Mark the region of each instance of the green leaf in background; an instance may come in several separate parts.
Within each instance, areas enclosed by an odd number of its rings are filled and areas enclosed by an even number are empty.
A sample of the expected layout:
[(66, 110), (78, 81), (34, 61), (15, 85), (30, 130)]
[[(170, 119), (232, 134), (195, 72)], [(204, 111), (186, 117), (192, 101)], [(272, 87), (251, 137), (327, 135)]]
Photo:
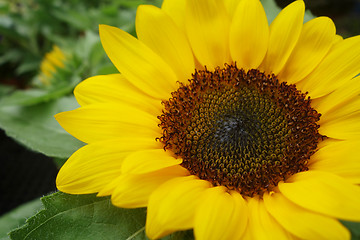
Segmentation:
[[(14, 240), (50, 239), (55, 240), (75, 239), (100, 240), (105, 239), (138, 240), (147, 239), (144, 233), (146, 216), (146, 209), (142, 208), (138, 209), (123, 209), (115, 207), (111, 204), (109, 197), (97, 197), (93, 194), (89, 195), (72, 195), (59, 192), (42, 198), (45, 209), (27, 220), (25, 225), (11, 232), (10, 237)], [(180, 232), (164, 238), (164, 240), (178, 240), (193, 239), (191, 232)]]
[(261, 2), (263, 6), (266, 13), (267, 18), (269, 23), (270, 24), (280, 12), (282, 9), (276, 4), (275, 0), (261, 0)]
[(56, 99), (72, 92), (74, 88), (81, 80), (76, 80), (73, 84), (64, 83), (58, 84), (50, 89), (49, 90), (45, 89), (39, 89), (33, 88), (35, 89), (20, 90), (14, 91), (13, 94), (3, 97), (0, 101), (0, 106), (4, 107), (5, 106), (28, 106), (38, 104), (38, 103), (47, 102), (51, 100)]
[(160, 7), (162, 0), (126, 0), (82, 1), (77, 0), (71, 1), (54, 0), (50, 1), (46, 0), (28, 1), (8, 0), (0, 1), (0, 33), (1, 37), (0, 54), (0, 70), (2, 70), (2, 78), (11, 78), (15, 77), (24, 84), (27, 84), (31, 78), (37, 74), (40, 62), (44, 55), (49, 52), (53, 45), (58, 45), (62, 48), (61, 42), (69, 41), (74, 47), (80, 38), (88, 31), (98, 34), (98, 24), (106, 24), (116, 26), (135, 35), (134, 23), (136, 8), (139, 4), (154, 4)]
[(350, 230), (352, 238), (350, 239), (353, 240), (360, 240), (360, 222), (355, 222), (341, 221), (345, 227), (346, 227)]
[(39, 198), (34, 200), (29, 202), (18, 207), (10, 212), (5, 214), (0, 217), (0, 240), (2, 240), (9, 239), (8, 234), (10, 231), (24, 224), (27, 218), (28, 218), (32, 216), (38, 212), (39, 210), (43, 208), (42, 204)]
[(316, 17), (316, 16), (313, 15), (310, 10), (306, 10), (304, 16), (304, 23)]
[(0, 85), (0, 98), (4, 96), (5, 95), (6, 95), (10, 93), (14, 90), (14, 87), (5, 85)]
[[(269, 24), (271, 23), (280, 12), (282, 10), (277, 4), (275, 1), (276, 0), (261, 0), (261, 2), (263, 6), (266, 13)], [(304, 18), (304, 22), (306, 22), (316, 17), (309, 11), (311, 10), (306, 10), (305, 13)]]
[(56, 121), (53, 116), (57, 113), (74, 109), (78, 107), (78, 105), (74, 97), (64, 97), (59, 99), (31, 106), (0, 106), (0, 128), (4, 129), (7, 135), (14, 138), (21, 143), (35, 151), (40, 152), (48, 156), (54, 157), (65, 158), (69, 157), (73, 152), (84, 145), (84, 144), (67, 133)]
[(57, 168), (59, 169), (64, 165), (67, 160), (67, 158), (53, 158), (53, 161)]

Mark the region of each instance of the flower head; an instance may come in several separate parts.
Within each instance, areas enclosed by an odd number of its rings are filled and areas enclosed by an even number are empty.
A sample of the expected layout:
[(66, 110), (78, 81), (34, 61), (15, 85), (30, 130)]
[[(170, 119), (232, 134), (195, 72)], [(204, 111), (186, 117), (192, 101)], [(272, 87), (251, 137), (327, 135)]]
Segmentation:
[(312, 239), (350, 239), (350, 233), (337, 219), (360, 221), (360, 173), (359, 154), (355, 151), (360, 142), (360, 113), (358, 107), (360, 88), (359, 73), (360, 51), (360, 37), (344, 39), (336, 35), (334, 23), (327, 17), (316, 18), (304, 24), (304, 1), (296, 1), (283, 9), (269, 27), (264, 10), (259, 0), (226, 1), (204, 0), (174, 1), (165, 0), (161, 9), (151, 6), (139, 6), (136, 19), (137, 39), (117, 28), (100, 25), (100, 36), (105, 51), (121, 74), (92, 77), (79, 84), (75, 90), (75, 95), (81, 107), (75, 110), (58, 114), (56, 118), (69, 133), (88, 144), (73, 154), (58, 173), (57, 184), (60, 191), (76, 194), (96, 193), (100, 196), (111, 195), (113, 205), (126, 208), (147, 207), (146, 233), (151, 238), (159, 238), (178, 230), (193, 229), (197, 239), (289, 239), (293, 238)]
[(52, 50), (46, 54), (40, 66), (41, 73), (39, 78), (41, 82), (45, 85), (50, 85), (51, 79), (56, 72), (58, 68), (63, 68), (65, 67), (64, 62), (66, 58), (64, 53), (63, 52), (58, 46), (54, 45)]

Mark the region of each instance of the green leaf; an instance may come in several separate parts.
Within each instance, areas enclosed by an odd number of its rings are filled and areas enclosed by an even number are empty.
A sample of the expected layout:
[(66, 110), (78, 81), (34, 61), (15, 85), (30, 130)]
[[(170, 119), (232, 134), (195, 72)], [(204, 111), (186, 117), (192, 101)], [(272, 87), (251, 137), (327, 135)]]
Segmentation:
[(58, 169), (59, 169), (64, 165), (67, 160), (67, 158), (53, 158), (53, 161)]
[(66, 9), (66, 11), (62, 10), (64, 9), (58, 8), (60, 9), (52, 9), (52, 13), (56, 18), (61, 20), (67, 23), (71, 26), (82, 30), (83, 29), (90, 29), (92, 26), (91, 18), (90, 18), (85, 14), (79, 14), (79, 10), (80, 10), (82, 13), (83, 9), (74, 9), (75, 10), (70, 9)]
[(126, 239), (132, 236), (134, 237), (129, 239), (145, 239), (143, 228), (145, 221), (145, 209), (137, 209), (133, 210), (117, 208), (111, 205), (109, 198), (106, 197), (98, 198), (94, 195), (70, 195), (59, 192), (52, 195), (41, 198), (46, 210), (40, 212), (28, 220), (26, 225), (10, 233), (10, 237), (15, 240), (46, 239), (89, 239)]
[(66, 97), (32, 106), (0, 106), (0, 127), (5, 130), (6, 134), (33, 150), (37, 151), (49, 156), (63, 158), (67, 158), (75, 151), (84, 145), (84, 144), (67, 133), (56, 121), (53, 116), (57, 113), (74, 109), (78, 107), (78, 105), (74, 97)]
[(276, 4), (275, 0), (261, 0), (261, 2), (263, 6), (266, 13), (267, 18), (269, 23), (270, 24), (280, 12), (282, 9)]
[(24, 57), (22, 52), (20, 50), (16, 49), (10, 49), (0, 55), (0, 65), (1, 65), (8, 62), (11, 63), (13, 63), (20, 60), (23, 56)]
[(47, 102), (53, 99), (55, 99), (69, 93), (73, 90), (74, 86), (75, 85), (62, 84), (63, 86), (56, 88), (52, 88), (51, 90), (43, 89), (34, 89), (20, 90), (14, 91), (11, 95), (4, 97), (0, 100), (0, 106), (28, 106), (37, 104), (43, 102)]
[(13, 86), (0, 84), (0, 98), (1, 98), (6, 95), (10, 93), (14, 90), (14, 87)]
[(360, 222), (353, 222), (345, 221), (341, 221), (345, 226), (346, 227), (350, 230), (352, 238), (350, 239), (355, 240), (360, 240)]
[(7, 240), (11, 239), (7, 236), (3, 237), (0, 237), (0, 240)]
[(316, 16), (313, 15), (310, 10), (306, 10), (305, 12), (304, 19), (304, 23), (316, 17)]
[(29, 89), (25, 90), (17, 90), (15, 91), (10, 95), (3, 97), (0, 101), (0, 106), (22, 106), (33, 105), (43, 101), (43, 100), (46, 101), (46, 96), (48, 93), (48, 91), (44, 89)]
[(195, 240), (195, 238), (192, 230), (187, 230), (189, 231), (184, 231), (176, 232), (168, 236), (161, 239), (162, 240)]
[[(261, 0), (261, 2), (263, 6), (267, 16), (269, 24), (271, 23), (280, 12), (282, 9), (277, 5), (275, 0)], [(316, 17), (309, 11), (311, 10), (307, 10), (305, 11), (304, 22), (306, 22)]]
[[(72, 195), (58, 192), (41, 199), (44, 205), (45, 209), (27, 220), (25, 225), (11, 232), (10, 237), (14, 240), (51, 239), (55, 240), (66, 239), (85, 239), (89, 240), (108, 239), (139, 240), (146, 239), (145, 232), (146, 209), (142, 208), (138, 209), (123, 209), (115, 207), (111, 204), (109, 197), (97, 197), (93, 194), (89, 195)], [(178, 240), (193, 239), (191, 232), (180, 232), (163, 238), (169, 240)]]
[(30, 217), (40, 210), (42, 207), (43, 209), (40, 199), (36, 199), (34, 200), (24, 204), (9, 212), (0, 217), (0, 240), (4, 239), (8, 239), (8, 233), (15, 228), (19, 226), (24, 224), (26, 219)]
[[(15, 42), (19, 42), (21, 46), (22, 45), (26, 45), (26, 38), (15, 31), (8, 26), (4, 26), (4, 23), (8, 22), (6, 21), (5, 20), (3, 16), (0, 19), (0, 34), (10, 39)], [(14, 19), (7, 18), (11, 21)], [(6, 24), (9, 25), (11, 24)]]

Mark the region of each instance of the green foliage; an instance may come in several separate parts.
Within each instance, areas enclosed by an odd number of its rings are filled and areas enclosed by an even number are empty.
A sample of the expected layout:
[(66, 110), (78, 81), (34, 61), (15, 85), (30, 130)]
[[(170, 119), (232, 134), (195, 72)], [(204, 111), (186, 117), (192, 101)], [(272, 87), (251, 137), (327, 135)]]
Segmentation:
[(14, 68), (14, 73), (18, 76), (34, 76), (37, 72), (40, 63), (45, 53), (49, 51), (54, 44), (61, 45), (65, 41), (76, 43), (79, 38), (87, 31), (97, 32), (98, 24), (109, 24), (123, 29), (134, 34), (134, 21), (137, 4), (153, 4), (160, 5), (161, 1), (157, 0), (142, 0), (132, 1), (128, 0), (100, 1), (82, 1), (78, 0), (66, 1), (56, 0), (50, 1), (46, 0), (8, 1), (0, 0), (0, 34), (2, 37), (2, 43), (0, 46), (0, 68), (1, 72), (8, 72), (9, 68)]
[(0, 96), (3, 96), (10, 93), (14, 90), (14, 87), (5, 85), (0, 85)]
[(83, 79), (93, 75), (102, 74), (114, 73), (116, 70), (106, 56), (101, 46), (100, 40), (98, 35), (88, 30), (75, 44), (73, 43), (64, 41), (63, 47), (72, 53), (65, 53), (67, 57), (64, 68), (58, 68), (48, 80), (50, 84), (46, 85), (40, 80), (40, 75), (35, 76), (32, 83), (32, 88), (23, 90), (17, 89), (13, 89), (2, 94), (0, 90), (0, 106), (12, 106), (16, 105), (21, 106), (27, 106), (49, 101), (53, 99), (57, 99), (71, 93), (76, 85)]
[(268, 22), (271, 23), (280, 12), (281, 10), (281, 8), (277, 6), (275, 0), (261, 0), (261, 2), (263, 6), (267, 16)]
[[(98, 33), (98, 24), (102, 23), (116, 26), (133, 33), (136, 6), (141, 3), (154, 3), (155, 1), (146, 0), (132, 1), (128, 0), (104, 1), (62, 1), (58, 0), (52, 1), (43, 0), (35, 1), (7, 1), (3, 2), (0, 0), (0, 34), (3, 38), (0, 47), (0, 70), (3, 74), (0, 80), (0, 126), (7, 134), (31, 149), (53, 157), (67, 158), (82, 144), (64, 131), (54, 120), (53, 115), (59, 112), (73, 109), (79, 106), (73, 102), (70, 107), (59, 107), (64, 102), (70, 102), (62, 99), (71, 94), (74, 88), (81, 80), (94, 75), (113, 73), (117, 71), (106, 55), (101, 45)], [(40, 63), (44, 56), (54, 44), (58, 45), (65, 56), (65, 66), (56, 70), (48, 79), (49, 85), (41, 81)], [(5, 78), (10, 78), (15, 87), (1, 84)], [(28, 83), (23, 83), (20, 78), (25, 76)], [(21, 85), (27, 89), (18, 89)]]
[(39, 210), (43, 208), (40, 199), (36, 199), (20, 206), (8, 213), (0, 217), (0, 240), (7, 239), (9, 239), (7, 233), (8, 233), (12, 230), (24, 224), (26, 219), (37, 213)]
[[(27, 220), (25, 225), (11, 232), (10, 237), (14, 240), (49, 239), (57, 240), (70, 239), (86, 239), (90, 240), (109, 239), (139, 240), (146, 239), (145, 232), (146, 209), (142, 208), (138, 209), (123, 209), (114, 207), (107, 196), (99, 198), (94, 195), (71, 195), (58, 192), (41, 199), (45, 208), (35, 215)], [(164, 240), (179, 240), (192, 239), (192, 234), (187, 232), (180, 232), (164, 238)]]
[(83, 143), (68, 134), (56, 121), (53, 116), (57, 113), (74, 109), (78, 107), (74, 97), (65, 97), (55, 100), (30, 106), (0, 106), (0, 127), (5, 130), (8, 135), (16, 139), (21, 143), (46, 155), (54, 157), (66, 158), (83, 145)]
[(65, 83), (61, 82), (55, 84), (49, 89), (37, 89), (37, 88), (25, 90), (19, 90), (15, 91), (11, 94), (4, 96), (0, 101), (0, 106), (4, 107), (5, 106), (29, 106), (59, 98), (67, 94), (71, 93), (73, 89), (81, 80), (77, 77), (73, 76), (73, 77), (69, 83)]
[(350, 239), (355, 240), (360, 240), (360, 223), (358, 222), (354, 222), (342, 221), (342, 222), (346, 228), (347, 227), (350, 230), (352, 238)]
[[(280, 12), (282, 9), (276, 4), (275, 0), (261, 0), (261, 2), (263, 6), (267, 16), (268, 22), (271, 23)], [(304, 22), (306, 22), (316, 17), (309, 11), (311, 10), (307, 10), (305, 11)]]

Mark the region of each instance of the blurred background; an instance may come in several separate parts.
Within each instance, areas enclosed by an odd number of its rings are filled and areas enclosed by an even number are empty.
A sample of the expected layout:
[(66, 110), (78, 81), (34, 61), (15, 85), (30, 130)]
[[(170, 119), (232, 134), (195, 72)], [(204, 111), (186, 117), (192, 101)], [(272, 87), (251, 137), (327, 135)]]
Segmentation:
[[(152, 4), (161, 7), (161, 0), (113, 0), (95, 1), (73, 0), (69, 1), (55, 0), (0, 0), (0, 179), (0, 216), (21, 204), (55, 191), (55, 180), (58, 169), (72, 152), (82, 146), (80, 142), (70, 136), (59, 127), (52, 116), (58, 112), (73, 109), (77, 107), (72, 95), (73, 87), (84, 79), (90, 76), (117, 72), (103, 51), (98, 36), (98, 24), (107, 24), (118, 27), (135, 35), (134, 24), (136, 8), (139, 4)], [(360, 0), (305, 0), (308, 9), (316, 16), (330, 16), (337, 26), (337, 33), (345, 38), (360, 34)], [(277, 4), (282, 8), (291, 2), (291, 0), (276, 0)]]
[(50, 0), (0, 0), (0, 179), (0, 216), (21, 204), (40, 197), (56, 190), (55, 181), (58, 170), (68, 156), (83, 144), (65, 133), (54, 119), (53, 115), (59, 112), (76, 108), (77, 104), (72, 95), (73, 88), (82, 80), (95, 75), (113, 73), (117, 72), (103, 51), (98, 34), (98, 24), (106, 24), (118, 27), (130, 33), (135, 35), (134, 22), (137, 5), (144, 4), (161, 5), (161, 0), (105, 0), (101, 1), (91, 0)]
[[(311, 11), (314, 16), (328, 16), (334, 21), (337, 28), (337, 33), (345, 38), (352, 36), (359, 35), (360, 33), (360, 0), (304, 0), (307, 9)], [(277, 4), (282, 8), (292, 2), (292, 0), (276, 0)]]

